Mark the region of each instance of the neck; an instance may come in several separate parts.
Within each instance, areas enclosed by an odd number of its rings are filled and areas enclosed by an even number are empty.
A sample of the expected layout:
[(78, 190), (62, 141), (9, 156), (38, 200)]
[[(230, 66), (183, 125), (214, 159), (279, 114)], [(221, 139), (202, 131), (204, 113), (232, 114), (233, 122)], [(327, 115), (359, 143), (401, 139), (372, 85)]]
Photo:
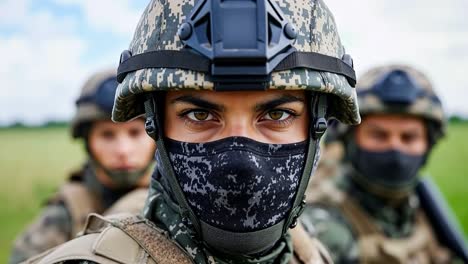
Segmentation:
[(358, 182), (354, 180), (355, 178), (348, 174), (340, 180), (340, 187), (344, 189), (350, 196), (354, 198), (359, 205), (369, 214), (382, 229), (385, 233), (391, 237), (403, 237), (409, 235), (415, 220), (415, 214), (419, 205), (419, 201), (413, 191), (404, 196), (392, 197), (378, 195), (373, 192), (369, 191)]
[(173, 239), (193, 257), (195, 263), (212, 263), (209, 261), (213, 260), (217, 263), (259, 263), (263, 264), (278, 263), (284, 264), (288, 263), (292, 255), (292, 245), (289, 236), (284, 237), (279, 241), (275, 247), (267, 252), (254, 256), (243, 256), (239, 255), (229, 256), (225, 254), (219, 253), (209, 248), (202, 241), (198, 241), (196, 232), (191, 228), (191, 224), (188, 218), (180, 216), (179, 210), (179, 206), (171, 196), (169, 184), (164, 181), (164, 177), (160, 177), (156, 169), (151, 184), (147, 205), (144, 211), (144, 215), (159, 227), (169, 232), (171, 238)]
[(392, 205), (398, 207), (400, 203), (406, 201), (414, 192), (415, 184), (411, 184), (411, 185), (404, 188), (391, 188), (383, 186), (377, 183), (370, 182), (367, 177), (364, 176), (359, 172), (349, 163), (347, 166), (347, 175), (350, 179), (350, 182), (354, 184), (357, 188), (361, 189), (367, 193), (367, 194), (372, 196), (376, 199), (388, 205)]

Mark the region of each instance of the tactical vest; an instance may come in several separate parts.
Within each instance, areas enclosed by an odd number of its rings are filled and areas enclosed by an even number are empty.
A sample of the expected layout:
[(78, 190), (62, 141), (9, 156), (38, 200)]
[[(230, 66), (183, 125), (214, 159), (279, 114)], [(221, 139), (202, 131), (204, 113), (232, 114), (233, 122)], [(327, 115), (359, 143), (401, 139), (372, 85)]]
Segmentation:
[(72, 229), (71, 238), (75, 237), (76, 234), (83, 229), (88, 215), (91, 213), (102, 213), (103, 211), (102, 205), (100, 201), (95, 194), (90, 191), (85, 185), (80, 182), (76, 181), (69, 181), (62, 185), (59, 190), (57, 194), (53, 198), (48, 201), (48, 204), (58, 204), (63, 203), (70, 215), (71, 219), (71, 223)]
[[(90, 214), (81, 236), (77, 238), (28, 260), (24, 264), (52, 264), (70, 260), (87, 260), (102, 264), (175, 264), (194, 264), (193, 260), (183, 248), (170, 238), (167, 232), (157, 227), (150, 221), (140, 216), (121, 214), (105, 218), (96, 214)], [(310, 238), (308, 234), (299, 225), (291, 232), (294, 248), (294, 257), (289, 264), (325, 264), (332, 263), (331, 259), (324, 247), (315, 239)]]
[(321, 204), (327, 207), (335, 208), (339, 210), (352, 226), (353, 230), (357, 237), (358, 243), (360, 263), (370, 264), (377, 263), (413, 264), (450, 263), (450, 252), (439, 244), (425, 215), (421, 209), (417, 211), (414, 226), (414, 230), (410, 236), (403, 238), (391, 238), (385, 235), (373, 220), (371, 216), (351, 197), (341, 190), (336, 187), (334, 182), (330, 180), (321, 182), (321, 187), (310, 193), (307, 203)]
[(92, 213), (96, 213), (106, 215), (125, 213), (137, 214), (140, 213), (145, 203), (148, 192), (148, 188), (141, 188), (133, 190), (122, 197), (117, 201), (108, 209), (103, 208), (101, 200), (82, 183), (77, 181), (69, 181), (61, 186), (56, 196), (48, 201), (49, 204), (54, 204), (63, 203), (69, 212), (71, 217), (71, 223), (72, 229), (71, 238), (73, 238), (83, 229), (88, 215)]

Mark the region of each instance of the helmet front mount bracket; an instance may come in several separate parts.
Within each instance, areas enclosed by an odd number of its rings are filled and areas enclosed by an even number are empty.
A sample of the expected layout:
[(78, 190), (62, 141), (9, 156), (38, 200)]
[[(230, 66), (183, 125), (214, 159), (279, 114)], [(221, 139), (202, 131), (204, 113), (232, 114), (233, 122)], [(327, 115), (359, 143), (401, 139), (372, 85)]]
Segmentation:
[(270, 74), (277, 65), (287, 56), (296, 50), (292, 45), (297, 35), (294, 26), (287, 21), (281, 10), (272, 1), (264, 0), (253, 1), (231, 0), (226, 1), (206, 0), (198, 2), (184, 23), (180, 26), (178, 34), (186, 48), (196, 51), (211, 60), (211, 76), (217, 90), (231, 90), (235, 87), (245, 87), (250, 90), (265, 90), (270, 78)]

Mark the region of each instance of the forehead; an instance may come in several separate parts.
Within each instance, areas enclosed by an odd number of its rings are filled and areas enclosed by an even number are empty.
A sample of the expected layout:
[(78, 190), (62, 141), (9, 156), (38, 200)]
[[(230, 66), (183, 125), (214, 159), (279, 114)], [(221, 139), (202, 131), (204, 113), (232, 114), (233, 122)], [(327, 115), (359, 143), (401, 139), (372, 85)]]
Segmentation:
[(92, 129), (99, 130), (103, 129), (122, 130), (131, 129), (137, 127), (143, 127), (144, 121), (143, 119), (139, 118), (137, 119), (120, 123), (116, 123), (110, 120), (100, 120), (93, 122)]
[(418, 129), (425, 129), (426, 126), (423, 118), (408, 115), (390, 114), (373, 114), (365, 116), (364, 115), (361, 125), (357, 127), (366, 128), (372, 128), (393, 131), (411, 130)]

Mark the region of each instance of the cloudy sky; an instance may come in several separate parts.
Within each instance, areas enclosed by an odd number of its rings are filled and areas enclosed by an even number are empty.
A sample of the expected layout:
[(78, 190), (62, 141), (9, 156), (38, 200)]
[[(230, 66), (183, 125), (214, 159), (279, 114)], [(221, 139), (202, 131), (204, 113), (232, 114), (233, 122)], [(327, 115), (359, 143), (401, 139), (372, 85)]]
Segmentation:
[[(127, 48), (139, 17), (148, 0), (0, 0), (0, 125), (20, 121), (32, 124), (39, 124), (48, 120), (66, 120), (73, 116), (75, 99), (79, 93), (80, 86), (92, 72), (103, 67), (116, 66), (121, 51)], [(468, 20), (466, 16), (468, 0), (448, 0), (444, 1), (428, 0), (325, 0), (335, 15), (342, 38), (348, 52), (352, 54), (356, 64), (358, 75), (373, 65), (391, 62), (409, 63), (421, 69), (431, 77), (449, 113), (468, 115)]]

